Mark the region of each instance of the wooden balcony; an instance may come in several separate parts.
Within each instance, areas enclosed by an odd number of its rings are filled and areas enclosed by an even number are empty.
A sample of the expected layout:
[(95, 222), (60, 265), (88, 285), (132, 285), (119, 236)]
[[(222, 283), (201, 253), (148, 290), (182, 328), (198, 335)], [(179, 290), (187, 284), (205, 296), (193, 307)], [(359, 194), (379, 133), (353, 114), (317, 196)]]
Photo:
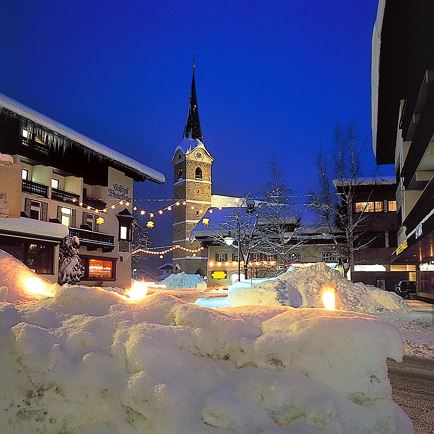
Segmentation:
[(33, 194), (47, 198), (48, 196), (48, 186), (31, 181), (27, 180), (22, 180), (22, 191), (25, 192)]
[(80, 196), (74, 193), (63, 191), (58, 189), (52, 188), (51, 193), (51, 199), (63, 202), (70, 203), (78, 204), (80, 199)]
[(97, 248), (99, 247), (103, 249), (103, 251), (112, 251), (115, 245), (114, 242), (114, 236), (107, 234), (99, 232), (89, 230), (85, 229), (73, 228), (69, 228), (69, 235), (78, 237), (81, 245), (92, 248)]

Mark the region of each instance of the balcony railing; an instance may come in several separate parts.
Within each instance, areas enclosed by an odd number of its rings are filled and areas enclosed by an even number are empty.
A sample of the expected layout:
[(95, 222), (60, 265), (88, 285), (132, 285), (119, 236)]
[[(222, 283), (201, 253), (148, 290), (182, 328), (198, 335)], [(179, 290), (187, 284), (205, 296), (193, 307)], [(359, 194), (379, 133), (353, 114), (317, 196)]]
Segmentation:
[(44, 197), (48, 197), (48, 186), (31, 181), (27, 180), (22, 180), (22, 191), (37, 195)]
[(88, 206), (101, 210), (105, 208), (106, 208), (106, 202), (102, 201), (102, 200), (85, 196), (83, 200), (83, 203)]
[(81, 245), (85, 246), (94, 247), (100, 247), (107, 250), (114, 250), (114, 236), (107, 234), (84, 229), (73, 228), (69, 228), (69, 235), (78, 237)]
[(59, 201), (69, 203), (79, 203), (80, 196), (74, 193), (72, 193), (53, 188), (52, 187), (51, 194), (51, 199)]

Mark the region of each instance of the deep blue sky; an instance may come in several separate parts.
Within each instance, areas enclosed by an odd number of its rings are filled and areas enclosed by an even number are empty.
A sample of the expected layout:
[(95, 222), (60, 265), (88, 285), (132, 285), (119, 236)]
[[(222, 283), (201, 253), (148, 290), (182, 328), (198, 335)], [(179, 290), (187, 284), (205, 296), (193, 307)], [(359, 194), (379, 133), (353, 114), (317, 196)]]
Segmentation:
[[(90, 1), (3, 1), (0, 16), (0, 91), (35, 109), (164, 173), (169, 181), (165, 186), (144, 185), (139, 187), (140, 195), (170, 198), (172, 180), (171, 159), (174, 149), (181, 138), (188, 107), (192, 54), (197, 53), (197, 92), (205, 143), (214, 157), (214, 189), (216, 193), (240, 194), (267, 181), (269, 164), (273, 155), (279, 156), (289, 184), (297, 194), (302, 194), (314, 187), (314, 155), (321, 144), (327, 147), (335, 122), (357, 121), (361, 135), (366, 142), (366, 174), (373, 168), (370, 121), (370, 82), (371, 38), (378, 0), (349, 1), (345, 0), (254, 0), (182, 1), (178, 0)], [(388, 173), (383, 167), (379, 173)]]

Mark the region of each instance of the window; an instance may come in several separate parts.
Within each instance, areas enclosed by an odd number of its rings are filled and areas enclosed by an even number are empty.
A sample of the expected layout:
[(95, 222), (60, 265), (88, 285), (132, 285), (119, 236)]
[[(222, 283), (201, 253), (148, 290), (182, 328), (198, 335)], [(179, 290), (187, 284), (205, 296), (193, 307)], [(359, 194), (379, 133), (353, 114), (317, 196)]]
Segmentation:
[(28, 180), (28, 175), (29, 173), (27, 169), (22, 169), (22, 180)]
[(331, 251), (325, 251), (321, 252), (321, 260), (324, 262), (337, 262), (337, 256), (335, 252)]
[(125, 226), (120, 226), (120, 239), (123, 240), (127, 240), (128, 238), (128, 228)]
[(178, 172), (178, 180), (183, 178), (183, 173), (182, 169), (179, 169)]
[(290, 262), (300, 262), (301, 260), (301, 253), (299, 252), (294, 252), (290, 254)]
[(382, 212), (384, 211), (383, 202), (384, 201), (376, 201), (375, 204), (375, 212)]
[(58, 179), (54, 179), (54, 177), (51, 181), (51, 187), (55, 189), (59, 189), (59, 181)]
[(30, 211), (30, 215), (28, 216), (32, 219), (40, 220), (41, 218), (41, 202), (31, 200)]
[(253, 253), (252, 257), (252, 261), (256, 261), (256, 262), (261, 260), (261, 254), (259, 253)]
[(397, 210), (397, 202), (395, 201), (388, 201), (388, 212), (396, 212)]
[(53, 274), (54, 250), (54, 245), (49, 243), (30, 241), (25, 241), (15, 238), (4, 238), (0, 240), (0, 248), (21, 261), (38, 274)]
[(68, 227), (71, 226), (71, 220), (72, 210), (69, 208), (61, 207), (60, 214), (60, 219), (62, 224)]
[(195, 171), (195, 179), (202, 179), (202, 169), (199, 167), (197, 167)]
[(99, 280), (115, 280), (115, 260), (111, 259), (105, 259), (89, 258), (85, 260), (85, 278)]
[(86, 213), (86, 215), (84, 221), (84, 225), (85, 223), (88, 227), (89, 225), (90, 230), (94, 230), (94, 225), (95, 219), (93, 214)]
[(26, 139), (28, 139), (29, 135), (29, 134), (28, 130), (24, 129), (22, 131), (22, 137)]
[(216, 252), (215, 260), (218, 262), (226, 262), (228, 260), (228, 256), (227, 253), (219, 252), (217, 254)]
[(371, 201), (369, 202), (356, 202), (355, 205), (355, 212), (357, 213), (370, 212), (383, 212), (384, 210), (382, 201)]

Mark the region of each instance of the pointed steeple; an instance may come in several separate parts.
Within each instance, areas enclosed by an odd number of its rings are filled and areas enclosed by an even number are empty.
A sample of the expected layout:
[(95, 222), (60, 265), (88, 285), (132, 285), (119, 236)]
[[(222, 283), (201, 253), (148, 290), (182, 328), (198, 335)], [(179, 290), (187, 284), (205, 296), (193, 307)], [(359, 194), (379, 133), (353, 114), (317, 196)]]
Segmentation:
[(203, 141), (203, 138), (201, 130), (196, 92), (195, 77), (195, 63), (193, 59), (193, 71), (190, 97), (189, 108), (188, 116), (184, 131), (184, 138), (199, 139), (197, 140)]

